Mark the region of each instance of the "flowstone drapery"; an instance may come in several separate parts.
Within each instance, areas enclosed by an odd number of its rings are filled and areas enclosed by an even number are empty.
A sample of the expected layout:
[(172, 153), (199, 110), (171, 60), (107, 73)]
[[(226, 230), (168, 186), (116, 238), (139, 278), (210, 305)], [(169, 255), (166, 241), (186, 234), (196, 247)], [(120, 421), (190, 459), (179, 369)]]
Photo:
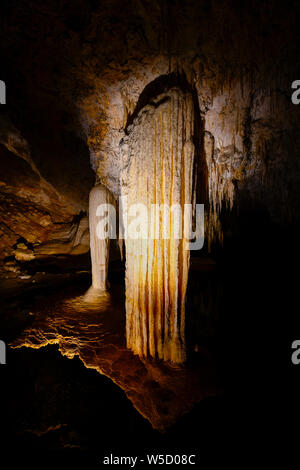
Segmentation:
[[(191, 204), (193, 199), (194, 121), (194, 102), (191, 94), (183, 91), (177, 87), (173, 87), (157, 97), (142, 109), (127, 130), (127, 135), (120, 143), (122, 164), (121, 173), (121, 195), (126, 198), (128, 207), (134, 204), (144, 204), (148, 210), (148, 221), (147, 236), (143, 239), (125, 239), (126, 253), (126, 332), (127, 346), (140, 356), (157, 358), (176, 363), (185, 362), (185, 300), (188, 277), (190, 254), (186, 248), (185, 225), (191, 223), (189, 218), (176, 218), (175, 212), (160, 212), (159, 218), (150, 216), (152, 204), (167, 204), (170, 208), (179, 205), (184, 213), (184, 204)], [(169, 239), (164, 239), (163, 230), (168, 227)], [(182, 238), (177, 238), (178, 228), (182, 234)], [(159, 234), (158, 239), (152, 238), (153, 233)]]

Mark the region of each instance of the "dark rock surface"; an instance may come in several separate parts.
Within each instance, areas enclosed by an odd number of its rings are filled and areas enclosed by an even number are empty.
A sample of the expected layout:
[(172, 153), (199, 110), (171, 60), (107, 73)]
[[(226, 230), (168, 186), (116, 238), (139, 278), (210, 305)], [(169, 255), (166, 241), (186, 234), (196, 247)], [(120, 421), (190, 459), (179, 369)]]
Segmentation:
[(108, 377), (123, 390), (140, 414), (150, 422), (154, 428), (163, 431), (172, 425), (184, 414), (191, 410), (194, 405), (207, 397), (220, 395), (221, 390), (217, 383), (216, 366), (206, 350), (198, 352), (197, 361), (188, 367), (176, 367), (160, 361), (141, 359), (126, 348), (124, 333), (125, 328), (124, 293), (115, 284), (110, 292), (99, 295), (91, 289), (88, 291), (78, 286), (60, 290), (41, 299), (32, 306), (30, 314), (33, 318), (28, 327), (10, 343), (13, 348), (25, 347), (37, 349), (56, 343), (61, 354), (71, 359), (78, 356), (87, 368), (96, 370), (101, 374)]
[[(38, 468), (42, 458), (58, 466), (65, 464), (74, 465), (91, 463), (98, 466), (105, 455), (112, 453), (119, 455), (141, 455), (145, 452), (152, 453), (154, 449), (168, 450), (176, 448), (177, 452), (197, 452), (197, 458), (215, 460), (216, 456), (212, 449), (212, 442), (222, 444), (223, 417), (222, 398), (208, 399), (198, 406), (164, 434), (154, 430), (151, 426), (134, 408), (121, 389), (110, 380), (94, 371), (85, 368), (77, 357), (71, 361), (58, 353), (54, 345), (37, 351), (30, 350), (9, 350), (8, 355), (10, 367), (7, 371), (2, 388), (2, 397), (5, 401), (6, 409), (1, 417), (2, 429), (1, 437), (2, 447), (2, 457), (7, 456), (10, 462), (22, 463)], [(197, 428), (197, 434), (191, 431)]]

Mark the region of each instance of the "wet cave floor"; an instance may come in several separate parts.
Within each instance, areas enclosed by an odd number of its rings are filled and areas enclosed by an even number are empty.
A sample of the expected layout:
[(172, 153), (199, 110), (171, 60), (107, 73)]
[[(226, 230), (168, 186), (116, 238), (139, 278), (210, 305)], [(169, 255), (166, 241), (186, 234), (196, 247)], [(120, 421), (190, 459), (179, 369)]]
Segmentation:
[[(29, 294), (24, 293), (18, 298), (7, 300), (7, 315), (2, 317), (11, 319), (5, 336), (8, 342), (7, 363), (4, 373), (4, 401), (6, 405), (3, 421), (5, 425), (4, 441), (11, 455), (24, 461), (39, 453), (74, 458), (86, 454), (96, 460), (114, 451), (120, 454), (121, 449), (135, 455), (149, 449), (174, 449), (200, 449), (208, 453), (213, 444), (222, 440), (221, 436), (223, 424), (223, 395), (215, 359), (211, 353), (213, 319), (218, 305), (211, 300), (220, 288), (210, 279), (211, 266), (194, 265), (194, 271), (200, 271), (196, 277), (205, 287), (203, 296), (195, 295), (200, 286), (190, 284), (188, 310), (199, 313), (190, 315), (190, 329), (187, 333), (188, 343), (188, 364), (184, 367), (175, 367), (161, 362), (141, 360), (125, 348), (125, 337), (124, 287), (120, 279), (120, 273), (112, 273), (111, 278), (111, 288), (107, 294), (97, 298), (92, 297), (88, 288), (90, 283), (89, 275), (83, 272), (76, 281), (68, 279), (64, 283), (41, 289), (37, 287)], [(202, 271), (207, 283), (200, 280)]]

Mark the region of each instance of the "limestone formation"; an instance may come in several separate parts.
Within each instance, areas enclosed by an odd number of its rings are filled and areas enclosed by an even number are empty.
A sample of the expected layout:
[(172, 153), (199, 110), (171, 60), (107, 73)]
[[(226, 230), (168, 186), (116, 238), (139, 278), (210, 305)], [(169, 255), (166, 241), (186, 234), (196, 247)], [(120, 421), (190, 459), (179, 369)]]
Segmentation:
[[(298, 26), (291, 23), (288, 10), (275, 5), (270, 9), (267, 2), (261, 2), (259, 15), (248, 15), (245, 10), (223, 0), (219, 2), (167, 2), (144, 2), (134, 0), (125, 8), (119, 8), (119, 3), (108, 0), (88, 6), (80, 0), (76, 11), (84, 10), (87, 15), (75, 15), (79, 24), (73, 24), (72, 8), (65, 0), (61, 0), (58, 14), (50, 4), (37, 15), (32, 15), (29, 6), (24, 2), (11, 8), (9, 23), (1, 15), (3, 35), (0, 46), (2, 59), (8, 74), (5, 78), (10, 106), (0, 108), (10, 115), (0, 120), (1, 157), (4, 161), (1, 167), (7, 169), (1, 176), (1, 197), (4, 201), (1, 214), (1, 258), (14, 256), (15, 246), (21, 238), (37, 247), (47, 241), (58, 225), (67, 223), (87, 209), (88, 195), (94, 180), (92, 169), (117, 200), (121, 192), (119, 142), (125, 135), (125, 129), (146, 87), (154, 81), (178, 71), (185, 75), (190, 86), (194, 88), (203, 122), (203, 129), (211, 141), (207, 158), (209, 201), (210, 207), (209, 222), (206, 226), (206, 239), (223, 241), (221, 217), (223, 209), (237, 209), (245, 194), (250, 194), (254, 203), (264, 207), (270, 218), (276, 223), (297, 218), (300, 135), (298, 131), (300, 107), (291, 103), (291, 82), (297, 78), (296, 58)], [(39, 223), (46, 214), (52, 221), (48, 226)], [(6, 181), (13, 167), (14, 180)], [(275, 22), (269, 21), (270, 10)], [(9, 24), (16, 26), (7, 32)]]
[(105, 204), (112, 204), (112, 199), (110, 193), (102, 184), (98, 184), (91, 190), (89, 198), (89, 218), (90, 240), (90, 249), (92, 268), (92, 288), (99, 290), (106, 290), (107, 284), (107, 279), (109, 255), (109, 251), (110, 239), (108, 235), (106, 238), (100, 238), (97, 232), (97, 226), (99, 219), (97, 212), (98, 207)]
[[(179, 207), (184, 215), (184, 205), (192, 202), (194, 147), (193, 141), (194, 123), (194, 106), (191, 94), (182, 92), (179, 88), (173, 88), (159, 96), (148, 105), (142, 109), (128, 130), (128, 136), (122, 142), (121, 195), (127, 202), (128, 208), (135, 204), (143, 204), (148, 209), (146, 217), (147, 226), (143, 238), (135, 239), (128, 232), (125, 240), (126, 252), (126, 330), (127, 346), (139, 355), (155, 357), (176, 363), (185, 362), (185, 297), (188, 278), (189, 262), (189, 252), (186, 245), (184, 225), (190, 223), (182, 216), (180, 220), (171, 208)], [(157, 216), (151, 213), (151, 205), (167, 205), (170, 211), (161, 210)]]

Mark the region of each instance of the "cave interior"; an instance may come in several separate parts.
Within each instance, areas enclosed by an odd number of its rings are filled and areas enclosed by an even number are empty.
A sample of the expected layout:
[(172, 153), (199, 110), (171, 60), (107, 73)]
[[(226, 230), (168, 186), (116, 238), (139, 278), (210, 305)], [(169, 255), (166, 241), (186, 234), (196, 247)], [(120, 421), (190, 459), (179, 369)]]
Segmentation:
[[(160, 1), (152, 0), (54, 1), (13, 0), (1, 2), (0, 35), (1, 79), (6, 86), (6, 103), (0, 105), (0, 338), (7, 346), (5, 367), (0, 366), (4, 408), (2, 441), (11, 459), (32, 462), (39, 454), (62, 459), (99, 458), (106, 452), (143, 453), (146, 449), (195, 450), (208, 462), (225, 458), (232, 445), (250, 445), (249, 423), (255, 423), (257, 447), (266, 429), (275, 434), (279, 410), (277, 406), (288, 384), (295, 394), (299, 378), (289, 373), (285, 351), (299, 326), (296, 309), (299, 219), (300, 133), (299, 107), (291, 104), (291, 84), (300, 73), (297, 51), (299, 4), (295, 2), (212, 0)], [(204, 242), (200, 249), (188, 251), (181, 240), (121, 240), (119, 234), (108, 242), (96, 238), (97, 206), (107, 202), (118, 210), (123, 195), (132, 203), (158, 203), (204, 205)], [(161, 218), (174, 229), (174, 218)], [(230, 420), (235, 431), (227, 429)]]

